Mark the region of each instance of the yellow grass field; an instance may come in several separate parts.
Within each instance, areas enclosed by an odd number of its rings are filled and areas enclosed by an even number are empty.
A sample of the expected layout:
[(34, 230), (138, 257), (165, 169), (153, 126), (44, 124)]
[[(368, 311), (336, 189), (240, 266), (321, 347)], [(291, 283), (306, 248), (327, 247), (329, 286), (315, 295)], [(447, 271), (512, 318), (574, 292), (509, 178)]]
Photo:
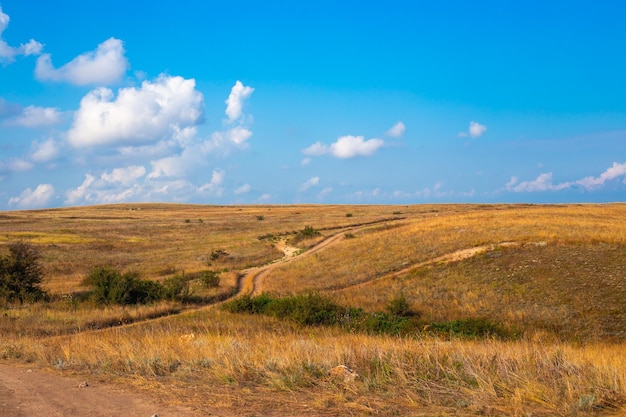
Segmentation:
[[(248, 416), (274, 415), (497, 416), (619, 416), (626, 412), (626, 204), (585, 205), (258, 206), (204, 206), (164, 204), (130, 204), (0, 213), (0, 255), (9, 243), (23, 240), (39, 249), (45, 274), (44, 288), (51, 294), (51, 301), (30, 305), (0, 305), (0, 360), (33, 364), (59, 372), (133, 386), (171, 403), (191, 406), (201, 415)], [(217, 301), (245, 292), (276, 297), (315, 292), (341, 304), (373, 313), (383, 311), (391, 300), (401, 294), (424, 324), (484, 317), (513, 331), (511, 339), (457, 337), (428, 331), (428, 326), (400, 336), (347, 331), (335, 326), (304, 326), (267, 316), (229, 313)], [(220, 273), (220, 287), (209, 290), (192, 287), (202, 301), (193, 303), (161, 302), (144, 306), (99, 306), (79, 300), (82, 279), (98, 264), (139, 273), (142, 278), (161, 281), (176, 274), (213, 270)], [(329, 372), (340, 364), (355, 370), (358, 376), (342, 378)], [(320, 233), (304, 238), (300, 232), (308, 226)], [(298, 251), (281, 251), (294, 245)]]

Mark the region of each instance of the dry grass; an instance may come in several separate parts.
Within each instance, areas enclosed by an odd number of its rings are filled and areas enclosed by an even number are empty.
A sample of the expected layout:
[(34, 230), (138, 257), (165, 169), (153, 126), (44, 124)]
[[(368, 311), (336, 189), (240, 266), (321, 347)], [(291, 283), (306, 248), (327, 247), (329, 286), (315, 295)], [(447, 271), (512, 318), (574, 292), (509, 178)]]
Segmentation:
[[(43, 339), (26, 337), (0, 345), (0, 352), (6, 356), (19, 354), (22, 360), (41, 362), (68, 371), (113, 376), (157, 392), (172, 401), (188, 402), (199, 408), (221, 406), (233, 407), (240, 412), (262, 409), (263, 404), (249, 408), (235, 406), (270, 391), (278, 403), (284, 402), (285, 412), (295, 406), (330, 414), (342, 414), (349, 410), (357, 414), (405, 415), (429, 409), (453, 415), (581, 415), (585, 413), (616, 412), (626, 404), (626, 359), (623, 354), (623, 346), (598, 344), (577, 347), (562, 343), (546, 344), (530, 341), (506, 342), (397, 338), (347, 334), (331, 329), (303, 329), (267, 318), (251, 316), (235, 316), (211, 309), (138, 326)], [(352, 383), (330, 377), (327, 372), (338, 364), (347, 364), (360, 376)]]
[[(111, 206), (3, 213), (0, 217), (0, 242), (24, 239), (41, 249), (47, 274), (46, 287), (60, 298), (51, 303), (0, 310), (0, 358), (22, 361), (138, 386), (170, 401), (242, 415), (473, 415), (550, 416), (617, 415), (626, 412), (626, 305), (626, 205), (542, 206), (280, 206), (221, 207), (152, 205)], [(525, 336), (516, 341), (438, 339), (430, 336), (388, 337), (346, 333), (334, 328), (303, 328), (267, 317), (233, 315), (211, 306), (150, 320), (187, 307), (171, 304), (132, 308), (95, 309), (59, 296), (81, 289), (78, 284), (90, 267), (104, 263), (126, 270), (139, 271), (144, 278), (159, 279), (181, 271), (192, 273), (209, 268), (224, 271), (217, 294), (225, 294), (237, 285), (237, 270), (279, 259), (283, 254), (261, 235), (288, 235), (309, 225), (322, 232), (321, 240), (349, 226), (399, 217), (403, 218), (353, 229), (354, 238), (341, 240), (326, 249), (278, 267), (264, 278), (263, 288), (278, 295), (316, 289), (345, 304), (380, 311), (389, 299), (402, 291), (412, 306), (430, 320), (446, 320), (463, 317), (486, 317), (519, 328)], [(450, 263), (437, 263), (412, 269), (416, 265), (459, 250), (505, 242), (519, 243)], [(328, 370), (343, 363), (360, 374), (353, 383), (328, 376)], [(230, 255), (208, 263), (212, 250), (222, 249)], [(93, 330), (117, 322), (134, 324)]]

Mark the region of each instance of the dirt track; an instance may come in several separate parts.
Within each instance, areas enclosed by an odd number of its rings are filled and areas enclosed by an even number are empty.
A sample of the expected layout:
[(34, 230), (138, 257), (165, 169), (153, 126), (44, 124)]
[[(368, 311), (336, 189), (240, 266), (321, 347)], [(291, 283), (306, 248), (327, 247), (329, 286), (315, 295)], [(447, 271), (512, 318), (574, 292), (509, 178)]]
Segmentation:
[(165, 406), (154, 399), (140, 394), (101, 384), (96, 381), (88, 381), (88, 386), (81, 387), (85, 381), (72, 377), (64, 377), (20, 366), (0, 364), (0, 416), (5, 417), (32, 417), (36, 416), (71, 417), (114, 417), (125, 416), (150, 417), (157, 413), (159, 417), (194, 417), (199, 415), (188, 409)]

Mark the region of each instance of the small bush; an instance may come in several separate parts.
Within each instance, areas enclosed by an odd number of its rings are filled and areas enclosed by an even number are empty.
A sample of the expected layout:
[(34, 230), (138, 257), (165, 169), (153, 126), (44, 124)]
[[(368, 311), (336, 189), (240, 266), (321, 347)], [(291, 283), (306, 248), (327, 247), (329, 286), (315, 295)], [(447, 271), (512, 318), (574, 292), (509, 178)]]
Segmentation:
[(263, 221), (265, 219), (263, 215), (257, 215), (256, 218), (259, 221)]
[[(176, 275), (163, 281), (160, 291), (160, 298), (176, 301), (184, 302), (189, 298), (190, 294), (189, 279), (183, 275)], [(151, 281), (146, 281), (153, 283), (158, 285), (158, 283)]]
[(4, 300), (10, 302), (14, 301), (25, 302), (32, 302), (46, 299), (47, 295), (41, 287), (43, 276), (43, 271), (40, 262), (41, 257), (36, 248), (29, 244), (22, 242), (9, 244), (9, 256), (0, 256), (0, 300)]
[(348, 213), (347, 212), (346, 217), (351, 218), (349, 217), (353, 217), (353, 214), (352, 213)]
[(318, 294), (312, 293), (311, 294), (299, 295), (276, 299), (267, 305), (264, 313), (279, 318), (285, 318), (290, 319), (301, 325), (330, 325), (338, 323), (341, 313), (343, 309), (329, 299)]
[(311, 226), (306, 225), (303, 230), (301, 230), (298, 234), (305, 238), (308, 238), (320, 235), (320, 232), (315, 229)]
[(148, 280), (140, 280), (138, 274), (134, 272), (121, 273), (113, 268), (105, 266), (98, 266), (92, 270), (89, 274), (83, 281), (83, 285), (92, 287), (90, 298), (96, 303), (125, 305), (134, 304), (142, 304), (157, 301), (163, 297), (163, 286), (156, 282)]
[(429, 326), (430, 329), (440, 334), (456, 337), (477, 338), (494, 337), (506, 339), (512, 337), (509, 333), (502, 325), (492, 322), (486, 318), (470, 318), (466, 319), (461, 319), (444, 322), (434, 323)]
[(224, 309), (232, 313), (263, 314), (267, 305), (271, 303), (274, 299), (267, 294), (263, 294), (256, 297), (251, 297), (248, 295), (241, 296), (227, 302), (223, 306)]
[(205, 288), (215, 288), (219, 287), (220, 281), (219, 273), (212, 271), (204, 271), (200, 274), (199, 279), (200, 281)]
[(397, 316), (407, 316), (411, 315), (410, 307), (408, 301), (403, 293), (400, 293), (391, 299), (390, 299), (386, 306), (386, 309), (389, 314)]

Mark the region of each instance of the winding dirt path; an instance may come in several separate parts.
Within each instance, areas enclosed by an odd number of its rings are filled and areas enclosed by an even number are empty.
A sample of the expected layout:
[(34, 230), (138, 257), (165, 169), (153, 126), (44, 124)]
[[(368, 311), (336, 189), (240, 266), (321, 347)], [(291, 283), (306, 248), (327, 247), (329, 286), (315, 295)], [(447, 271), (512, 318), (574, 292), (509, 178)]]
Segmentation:
[(262, 293), (264, 278), (274, 269), (287, 263), (289, 263), (304, 256), (309, 256), (322, 250), (335, 243), (344, 239), (346, 233), (355, 233), (373, 225), (361, 225), (363, 226), (346, 227), (335, 233), (330, 235), (320, 242), (305, 251), (288, 245), (284, 239), (275, 244), (276, 248), (282, 251), (286, 256), (270, 264), (258, 267), (250, 268), (242, 271), (242, 275), (239, 285), (238, 295), (246, 294), (252, 296)]

